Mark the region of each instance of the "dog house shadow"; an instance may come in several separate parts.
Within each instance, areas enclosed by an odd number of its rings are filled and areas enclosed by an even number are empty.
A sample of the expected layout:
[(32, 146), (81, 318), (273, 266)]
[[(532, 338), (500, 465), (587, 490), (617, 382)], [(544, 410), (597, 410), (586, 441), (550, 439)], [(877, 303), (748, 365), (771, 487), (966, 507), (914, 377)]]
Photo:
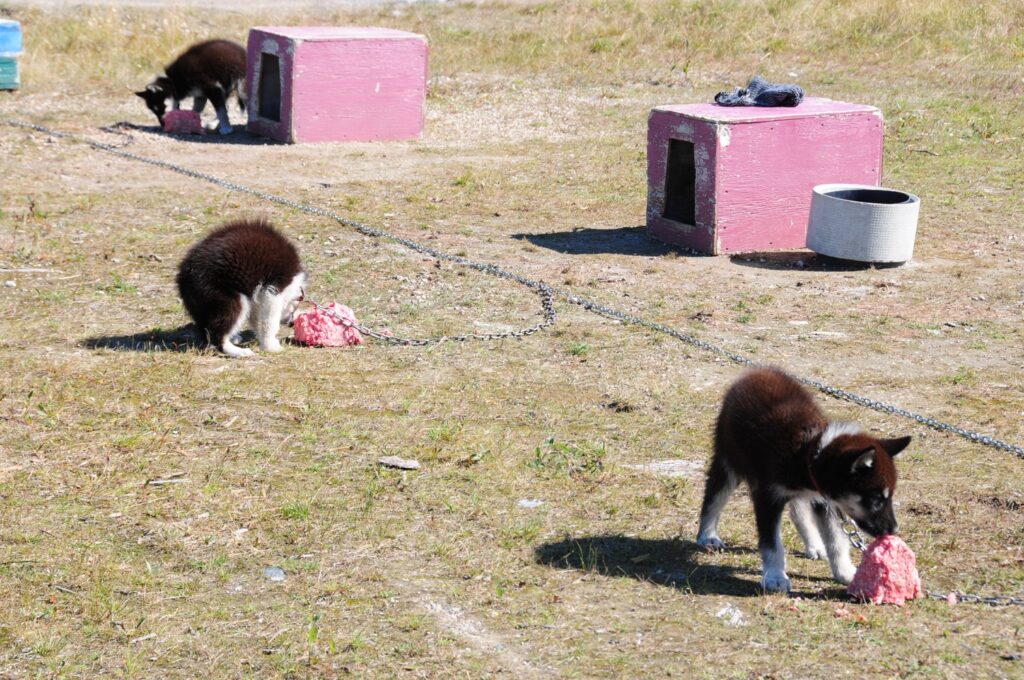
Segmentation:
[[(541, 545), (534, 550), (537, 563), (556, 568), (588, 571), (608, 577), (625, 577), (675, 588), (700, 595), (758, 596), (763, 594), (760, 571), (727, 565), (713, 564), (714, 557), (694, 542), (676, 539), (644, 539), (619, 535), (604, 535), (565, 539)], [(819, 592), (808, 595), (843, 598), (845, 590), (825, 588)], [(748, 548), (726, 548), (725, 553), (754, 555), (756, 551)], [(811, 576), (803, 579), (832, 583), (829, 579)]]
[(571, 255), (600, 254), (616, 254), (638, 256), (661, 256), (670, 253), (694, 256), (694, 252), (655, 240), (648, 235), (645, 226), (614, 228), (578, 228), (566, 231), (536, 234), (532, 233), (513, 234), (511, 238), (528, 241), (536, 246)]
[(131, 130), (187, 143), (202, 144), (254, 146), (280, 146), (286, 143), (271, 138), (252, 134), (247, 131), (245, 123), (241, 122), (233, 126), (233, 132), (228, 135), (221, 135), (214, 131), (208, 131), (203, 135), (189, 134), (165, 133), (159, 125), (131, 125)]
[(207, 347), (205, 340), (200, 338), (196, 332), (193, 324), (188, 324), (177, 329), (167, 330), (156, 329), (148, 332), (117, 336), (100, 336), (86, 339), (80, 342), (80, 346), (90, 349), (107, 349), (119, 351), (152, 352), (186, 352), (192, 350), (200, 350)]
[(809, 251), (776, 251), (774, 252), (751, 252), (730, 255), (730, 261), (735, 264), (759, 269), (809, 271), (818, 272), (841, 272), (891, 268), (899, 266), (903, 263), (894, 264), (861, 262), (841, 259), (819, 254)]

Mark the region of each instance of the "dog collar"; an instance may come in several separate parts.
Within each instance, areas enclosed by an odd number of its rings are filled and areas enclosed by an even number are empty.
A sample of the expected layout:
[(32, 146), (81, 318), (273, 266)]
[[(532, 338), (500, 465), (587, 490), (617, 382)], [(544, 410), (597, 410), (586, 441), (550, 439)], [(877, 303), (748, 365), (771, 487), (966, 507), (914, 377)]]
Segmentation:
[(817, 439), (817, 443), (813, 446), (808, 446), (807, 467), (809, 478), (816, 492), (825, 499), (825, 496), (815, 476), (813, 469), (814, 462), (816, 461), (822, 450), (821, 443), (821, 437), (825, 430), (821, 430), (810, 436), (808, 443), (810, 443)]

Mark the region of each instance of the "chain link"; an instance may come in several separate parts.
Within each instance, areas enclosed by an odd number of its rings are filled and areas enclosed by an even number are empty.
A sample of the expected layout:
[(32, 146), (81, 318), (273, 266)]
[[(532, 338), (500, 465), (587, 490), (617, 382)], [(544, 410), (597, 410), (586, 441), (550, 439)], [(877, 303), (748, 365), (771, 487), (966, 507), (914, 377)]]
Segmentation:
[(834, 508), (839, 514), (840, 524), (848, 539), (853, 547), (862, 552), (866, 549), (863, 539), (856, 526), (845, 513)]
[[(477, 262), (464, 257), (451, 255), (445, 252), (344, 217), (332, 211), (298, 202), (174, 164), (125, 151), (120, 147), (28, 122), (7, 119), (5, 124), (87, 144), (94, 148), (208, 182), (229, 190), (247, 194), (312, 215), (326, 217), (367, 236), (391, 241), (414, 251), (436, 259), (471, 268), (488, 275), (518, 283), (536, 291), (541, 298), (543, 307), (543, 321), (521, 330), (490, 334), (468, 334), (437, 339), (413, 339), (393, 337), (359, 325), (354, 325), (360, 332), (381, 341), (397, 345), (420, 346), (446, 341), (490, 340), (525, 337), (551, 326), (556, 320), (553, 297), (557, 296), (592, 313), (668, 335), (694, 347), (722, 357), (742, 366), (756, 366), (754, 361), (740, 354), (717, 346), (671, 327), (620, 311), (491, 264)], [(834, 398), (845, 400), (868, 409), (909, 419), (936, 430), (954, 434), (973, 442), (1011, 453), (1024, 460), (1024, 448), (879, 401), (860, 396), (813, 379), (797, 377), (800, 382)], [(955, 597), (957, 602), (988, 604), (992, 606), (1024, 605), (1024, 598), (1013, 596), (982, 596), (954, 591), (946, 594), (926, 590), (929, 599), (946, 600)], [(852, 546), (862, 551), (866, 548), (855, 525), (843, 515), (842, 526)], [(130, 144), (131, 136), (121, 129), (146, 129), (131, 123), (120, 122), (101, 130), (129, 138), (123, 146)], [(319, 309), (334, 313), (317, 304)]]
[(985, 604), (993, 607), (1000, 606), (1024, 606), (1024, 597), (1006, 596), (991, 596), (985, 597), (957, 591), (952, 591), (946, 594), (930, 591), (925, 591), (925, 595), (928, 599), (959, 603)]
[(556, 319), (552, 290), (546, 285), (542, 283), (537, 293), (541, 296), (544, 320), (527, 328), (500, 332), (480, 334), (475, 333), (451, 336), (444, 336), (439, 339), (414, 339), (398, 337), (384, 332), (374, 330), (358, 323), (354, 323), (331, 309), (307, 298), (317, 309), (333, 318), (345, 327), (354, 328), (362, 334), (388, 344), (403, 346), (427, 346), (448, 341), (457, 342), (466, 342), (471, 340), (488, 341), (523, 338), (541, 331), (554, 324)]

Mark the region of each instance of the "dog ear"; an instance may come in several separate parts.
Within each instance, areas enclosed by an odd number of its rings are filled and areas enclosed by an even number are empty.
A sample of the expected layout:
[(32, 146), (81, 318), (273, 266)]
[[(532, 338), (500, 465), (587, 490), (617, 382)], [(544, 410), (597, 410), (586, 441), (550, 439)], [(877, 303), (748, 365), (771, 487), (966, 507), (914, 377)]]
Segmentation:
[(875, 462), (875, 451), (873, 447), (861, 452), (854, 461), (851, 467), (851, 472), (856, 474), (871, 470), (874, 466)]
[(911, 436), (906, 436), (901, 438), (880, 440), (880, 444), (887, 452), (891, 457), (895, 457), (908, 446), (912, 438)]
[(138, 91), (134, 92), (135, 95), (141, 98), (145, 99), (147, 95), (148, 91), (149, 90), (144, 90), (142, 91)]

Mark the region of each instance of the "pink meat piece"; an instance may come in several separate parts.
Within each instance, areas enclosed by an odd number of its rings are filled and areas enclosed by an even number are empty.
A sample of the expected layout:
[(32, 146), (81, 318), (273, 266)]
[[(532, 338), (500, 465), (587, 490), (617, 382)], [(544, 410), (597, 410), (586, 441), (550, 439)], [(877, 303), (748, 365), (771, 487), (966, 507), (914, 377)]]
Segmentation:
[(921, 582), (916, 566), (916, 557), (912, 550), (896, 535), (888, 535), (874, 540), (865, 550), (862, 561), (848, 589), (849, 594), (858, 599), (879, 604), (883, 603), (901, 605), (905, 602), (922, 596)]
[(168, 133), (187, 134), (204, 134), (205, 130), (202, 125), (200, 114), (194, 111), (178, 110), (170, 110), (164, 116), (163, 131)]
[(356, 328), (343, 322), (342, 319), (349, 324), (358, 324), (352, 310), (346, 306), (331, 302), (325, 309), (316, 308), (296, 316), (294, 320), (294, 336), (297, 341), (307, 345), (336, 347), (363, 344), (363, 338)]

